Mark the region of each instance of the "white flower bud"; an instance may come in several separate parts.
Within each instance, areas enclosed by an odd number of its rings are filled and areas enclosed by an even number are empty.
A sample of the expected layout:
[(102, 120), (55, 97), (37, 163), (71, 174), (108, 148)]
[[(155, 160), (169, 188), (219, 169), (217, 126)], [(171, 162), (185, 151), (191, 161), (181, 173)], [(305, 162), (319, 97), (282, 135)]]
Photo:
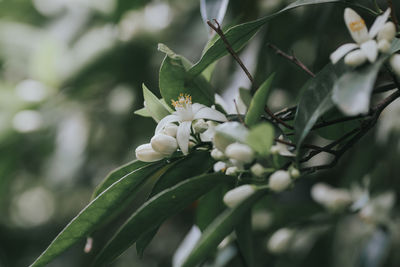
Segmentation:
[(226, 147), (225, 153), (227, 157), (245, 163), (249, 163), (253, 160), (254, 156), (254, 153), (252, 149), (248, 146), (243, 144), (237, 143), (233, 143)]
[(273, 145), (272, 147), (271, 145), (270, 152), (271, 154), (275, 155), (279, 153), (280, 149), (277, 145)]
[(164, 158), (166, 156), (158, 152), (154, 151), (150, 143), (147, 144), (144, 144), (137, 147), (135, 151), (137, 159), (144, 162), (152, 162), (157, 161)]
[(213, 167), (214, 172), (218, 172), (222, 171), (222, 172), (226, 170), (227, 167), (225, 162), (219, 161), (215, 163)]
[(166, 125), (163, 130), (163, 133), (170, 136), (175, 137), (176, 137), (177, 132), (178, 128), (178, 126), (176, 124), (170, 123)]
[(389, 51), (391, 47), (391, 46), (390, 42), (385, 39), (383, 39), (378, 42), (378, 49), (381, 53), (385, 53), (389, 52)]
[(350, 52), (345, 56), (344, 60), (345, 64), (352, 67), (356, 67), (361, 65), (366, 62), (367, 58), (364, 52), (360, 50), (355, 50), (351, 52)]
[(256, 176), (258, 177), (262, 177), (264, 174), (264, 168), (261, 164), (257, 163), (253, 165), (252, 165), (250, 169), (251, 173)]
[(234, 166), (230, 167), (229, 166), (226, 170), (225, 174), (228, 175), (236, 175), (238, 171), (238, 167)]
[(378, 33), (377, 38), (378, 41), (382, 40), (386, 40), (390, 42), (393, 40), (396, 35), (396, 27), (394, 23), (392, 22), (387, 22), (380, 30)]
[(393, 70), (396, 74), (396, 75), (400, 76), (400, 54), (397, 54), (393, 55), (390, 59), (390, 64)]
[(288, 188), (288, 187), (291, 183), (291, 178), (288, 172), (287, 171), (279, 170), (278, 170), (271, 175), (269, 179), (269, 186), (272, 191), (279, 192), (283, 191)]
[(290, 176), (295, 179), (299, 177), (300, 177), (300, 171), (296, 168), (292, 168), (290, 171)]
[(233, 189), (227, 192), (224, 196), (223, 200), (226, 205), (231, 208), (235, 207), (238, 204), (246, 199), (256, 191), (255, 187), (251, 185), (246, 184), (248, 185), (243, 185)]
[(204, 119), (199, 119), (193, 124), (193, 128), (196, 133), (201, 133), (205, 132), (208, 128), (208, 126), (207, 122), (204, 121)]
[(165, 155), (170, 155), (176, 151), (178, 147), (177, 142), (175, 138), (168, 135), (162, 134), (156, 134), (151, 140), (151, 145), (154, 150)]
[(294, 231), (290, 229), (286, 228), (281, 228), (272, 235), (268, 241), (267, 246), (268, 250), (272, 253), (275, 254), (280, 254), (286, 252), (290, 246), (291, 242), (292, 239), (294, 235)]
[(222, 160), (226, 159), (226, 158), (223, 152), (222, 152), (216, 148), (214, 148), (211, 152), (211, 157), (216, 160)]
[(318, 203), (322, 205), (326, 208), (332, 211), (339, 211), (349, 206), (352, 202), (352, 198), (350, 192), (346, 190), (342, 189), (337, 189), (333, 188), (326, 184), (322, 183), (317, 183), (312, 187), (311, 194), (312, 198)]

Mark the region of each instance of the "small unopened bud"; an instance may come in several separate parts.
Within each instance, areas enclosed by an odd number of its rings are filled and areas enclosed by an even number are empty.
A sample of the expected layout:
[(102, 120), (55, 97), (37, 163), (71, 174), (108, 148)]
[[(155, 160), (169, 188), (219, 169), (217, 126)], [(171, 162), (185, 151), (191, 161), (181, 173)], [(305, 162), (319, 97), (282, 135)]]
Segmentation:
[(163, 133), (170, 136), (175, 137), (176, 137), (177, 132), (178, 128), (178, 126), (176, 124), (170, 123), (166, 125), (163, 130)]
[(84, 248), (84, 252), (86, 253), (90, 253), (92, 249), (93, 242), (93, 238), (92, 237), (88, 237), (86, 241), (85, 247)]
[(273, 145), (272, 147), (271, 145), (270, 152), (271, 154), (275, 155), (279, 153), (280, 149), (277, 145)]
[(211, 152), (211, 157), (216, 160), (222, 160), (226, 159), (226, 158), (223, 152), (222, 152), (216, 148), (214, 148)]
[(391, 47), (391, 46), (390, 42), (385, 39), (383, 39), (378, 42), (378, 49), (381, 53), (385, 53), (389, 52), (389, 51)]
[(294, 168), (290, 169), (290, 176), (295, 179), (299, 177), (300, 176), (300, 172), (297, 168)]
[(175, 138), (168, 135), (162, 134), (156, 134), (151, 140), (151, 145), (153, 149), (157, 152), (167, 155), (170, 155), (176, 151), (178, 147), (177, 142)]
[(226, 170), (225, 174), (228, 175), (236, 175), (238, 171), (238, 167), (234, 166), (230, 167), (229, 166)]
[(135, 151), (137, 159), (144, 162), (152, 162), (160, 160), (164, 158), (166, 156), (165, 155), (155, 151), (154, 150), (149, 142), (148, 144), (144, 144), (137, 147)]
[(235, 207), (238, 204), (246, 199), (256, 191), (256, 189), (251, 185), (243, 185), (238, 187), (227, 192), (224, 196), (223, 200), (226, 205), (231, 208)]
[(347, 54), (344, 59), (345, 64), (352, 67), (356, 67), (361, 65), (366, 62), (367, 58), (364, 52), (360, 50), (356, 50)]
[(397, 54), (393, 55), (390, 59), (390, 64), (393, 70), (396, 74), (396, 75), (400, 76), (400, 54)]
[(249, 163), (253, 160), (254, 156), (254, 153), (252, 149), (248, 146), (243, 144), (238, 143), (234, 143), (227, 146), (225, 152), (226, 156), (232, 159), (245, 163)]
[(225, 162), (219, 161), (215, 163), (213, 167), (214, 172), (218, 172), (222, 171), (223, 172), (225, 171), (227, 167)]
[(311, 194), (312, 198), (318, 203), (322, 205), (326, 208), (332, 211), (340, 211), (348, 206), (352, 203), (352, 199), (351, 194), (347, 190), (341, 189), (336, 189), (326, 184), (322, 183), (317, 183), (312, 187)]
[(193, 125), (193, 128), (196, 133), (201, 133), (205, 132), (208, 128), (208, 124), (202, 119), (197, 120)]
[(281, 228), (272, 235), (268, 241), (267, 246), (268, 249), (271, 253), (276, 254), (280, 254), (286, 252), (290, 246), (292, 239), (294, 235), (294, 231), (290, 229), (286, 228)]
[(264, 174), (264, 168), (261, 164), (257, 163), (253, 165), (252, 165), (250, 169), (251, 173), (256, 176), (258, 177), (262, 177)]
[(279, 170), (278, 170), (271, 175), (269, 179), (269, 187), (272, 191), (279, 192), (283, 191), (288, 188), (288, 187), (291, 183), (291, 179), (289, 174), (287, 171)]
[(382, 40), (386, 40), (390, 42), (393, 40), (396, 34), (396, 27), (394, 23), (392, 22), (387, 22), (380, 30), (378, 33), (377, 37), (378, 41)]

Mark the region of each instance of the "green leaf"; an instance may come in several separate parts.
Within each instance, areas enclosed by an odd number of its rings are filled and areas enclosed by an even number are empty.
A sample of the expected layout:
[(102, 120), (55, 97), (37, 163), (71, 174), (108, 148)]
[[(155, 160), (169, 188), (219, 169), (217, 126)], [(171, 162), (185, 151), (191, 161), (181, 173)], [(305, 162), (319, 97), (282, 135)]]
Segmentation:
[(250, 90), (243, 88), (239, 88), (239, 94), (240, 98), (244, 104), (245, 104), (247, 108), (249, 108), (252, 98), (251, 93), (250, 95)]
[[(232, 47), (235, 52), (240, 51), (246, 44), (256, 33), (264, 24), (274, 17), (294, 8), (302, 6), (326, 3), (341, 2), (346, 2), (343, 0), (298, 0), (279, 11), (263, 18), (238, 25), (231, 27), (226, 31), (224, 33), (228, 41)], [(209, 47), (205, 52), (201, 58), (189, 71), (192, 76), (196, 76), (203, 72), (208, 66), (220, 58), (228, 54), (228, 52), (224, 43), (221, 38), (217, 38)]]
[(192, 64), (182, 56), (176, 54), (164, 45), (159, 44), (159, 50), (167, 54), (163, 61), (160, 69), (159, 78), (159, 83), (160, 91), (162, 96), (171, 107), (171, 100), (176, 100), (181, 93), (191, 95), (193, 102), (199, 103), (210, 106), (214, 103), (214, 91), (209, 82), (205, 78), (204, 76), (192, 77), (189, 76), (187, 70)]
[[(209, 151), (197, 151), (190, 154), (184, 158), (176, 162), (174, 166), (166, 171), (163, 175), (161, 175), (155, 184), (149, 196), (149, 199), (160, 192), (173, 186), (189, 178), (205, 173), (212, 168), (214, 161), (211, 157)], [(142, 255), (145, 249), (151, 241), (158, 230), (158, 226), (153, 230), (148, 232), (140, 237), (137, 241), (136, 245), (136, 249), (139, 255)]]
[(244, 216), (244, 218), (242, 222), (238, 224), (235, 231), (237, 239), (237, 243), (240, 251), (246, 263), (246, 266), (251, 267), (255, 266), (254, 265), (253, 240), (253, 237), (251, 221), (251, 211), (248, 211)]
[(248, 132), (249, 132), (247, 128), (243, 125), (238, 122), (226, 122), (215, 127), (215, 132), (213, 140), (214, 145), (221, 151), (224, 152), (226, 147), (230, 144), (236, 142), (246, 143)]
[(106, 220), (111, 213), (121, 205), (126, 202), (128, 198), (132, 197), (139, 188), (147, 179), (151, 175), (165, 166), (165, 161), (161, 161), (154, 164), (140, 168), (124, 176), (99, 195), (86, 206), (58, 235), (49, 246), (31, 266), (33, 267), (44, 266), (78, 241), (87, 236)]
[(139, 109), (134, 112), (134, 114), (144, 117), (152, 117), (148, 110), (147, 111), (146, 107), (142, 107), (144, 108)]
[(128, 220), (119, 230), (97, 257), (95, 265), (106, 265), (114, 260), (134, 243), (144, 233), (159, 225), (168, 218), (174, 215), (182, 210), (211, 189), (221, 183), (227, 183), (232, 182), (232, 177), (224, 175), (220, 173), (208, 174), (195, 177), (184, 181), (168, 189), (161, 192), (142, 205)]
[(270, 152), (270, 149), (274, 141), (274, 127), (269, 123), (262, 123), (257, 125), (250, 129), (250, 131), (247, 137), (247, 144), (255, 151), (262, 156), (268, 156)]
[(182, 265), (182, 267), (192, 267), (196, 266), (205, 260), (207, 256), (208, 256), (217, 249), (218, 244), (229, 234), (233, 231), (236, 226), (242, 222), (246, 213), (250, 210), (254, 203), (262, 197), (265, 192), (261, 190), (256, 192), (244, 201), (239, 204), (235, 207), (231, 209), (227, 209), (210, 224), (204, 232), (200, 239), (194, 248), (186, 259)]
[(317, 119), (334, 106), (334, 105), (331, 99), (333, 85), (343, 71), (339, 64), (337, 67), (330, 64), (322, 69), (316, 76), (317, 77), (311, 79), (305, 84), (301, 90), (301, 95), (296, 114), (294, 123), (296, 140), (297, 140), (298, 148), (317, 121)]
[(271, 85), (275, 75), (273, 74), (268, 77), (268, 78), (258, 89), (254, 95), (251, 102), (245, 118), (245, 121), (246, 125), (251, 126), (255, 125), (260, 119), (262, 114), (264, 114), (264, 109), (268, 98)]
[(355, 69), (342, 75), (339, 80), (335, 83), (333, 91), (332, 100), (339, 108), (343, 112), (347, 115), (351, 116), (368, 113), (370, 105), (370, 99), (378, 73), (387, 59), (394, 53), (400, 49), (400, 39), (395, 39), (392, 44), (392, 47), (390, 53), (381, 55), (377, 61), (373, 63), (368, 63), (364, 66)]
[(160, 100), (143, 84), (142, 84), (144, 100), (145, 101), (146, 109), (151, 115), (156, 122), (159, 122), (161, 119), (170, 114), (169, 110), (167, 110), (161, 100)]

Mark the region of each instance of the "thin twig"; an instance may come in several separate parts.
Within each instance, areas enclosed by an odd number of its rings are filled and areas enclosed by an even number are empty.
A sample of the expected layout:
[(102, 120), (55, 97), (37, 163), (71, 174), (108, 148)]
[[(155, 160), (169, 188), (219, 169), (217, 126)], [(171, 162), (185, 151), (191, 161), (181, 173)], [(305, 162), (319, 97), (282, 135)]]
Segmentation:
[(391, 8), (391, 17), (396, 27), (396, 30), (398, 30), (398, 20), (396, 14), (394, 5), (392, 0), (387, 0), (388, 7)]
[[(310, 144), (302, 144), (301, 147), (311, 149), (322, 152), (330, 153), (331, 154), (335, 154), (336, 152), (330, 149), (326, 149), (326, 148)], [(286, 145), (295, 148), (297, 147), (297, 145), (288, 141), (283, 140), (276, 138), (275, 141)]]
[(295, 55), (290, 55), (284, 52), (274, 45), (272, 44), (268, 44), (269, 47), (275, 50), (276, 54), (277, 54), (287, 59), (299, 67), (304, 71), (310, 75), (311, 77), (315, 77), (315, 74), (305, 66), (305, 64), (300, 61)]
[[(235, 99), (233, 100), (237, 114), (240, 115), (239, 109), (237, 103)], [(242, 117), (240, 116), (238, 116), (238, 118), (241, 123), (241, 124), (245, 125), (245, 122), (244, 122)]]

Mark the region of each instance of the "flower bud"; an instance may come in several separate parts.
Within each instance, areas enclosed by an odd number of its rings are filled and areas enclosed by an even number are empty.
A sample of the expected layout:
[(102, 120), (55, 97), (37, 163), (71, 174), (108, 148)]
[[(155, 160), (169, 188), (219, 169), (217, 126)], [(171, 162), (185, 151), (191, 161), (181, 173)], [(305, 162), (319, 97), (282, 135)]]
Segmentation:
[(230, 167), (229, 166), (226, 170), (225, 174), (228, 175), (236, 175), (238, 171), (238, 167), (234, 166)]
[(345, 64), (352, 67), (356, 67), (361, 65), (366, 62), (367, 58), (364, 52), (360, 50), (355, 50), (351, 52), (350, 52), (345, 56), (344, 60)]
[(268, 241), (267, 246), (268, 250), (272, 253), (275, 254), (280, 254), (286, 252), (290, 246), (291, 242), (292, 239), (294, 235), (294, 231), (290, 229), (286, 228), (281, 228), (272, 235)]
[(326, 184), (322, 183), (318, 183), (313, 186), (311, 191), (311, 195), (314, 201), (322, 205), (326, 208), (332, 211), (338, 211), (344, 209), (352, 203), (352, 199), (351, 194), (347, 190), (341, 189), (336, 189)]
[(396, 74), (396, 75), (400, 76), (400, 54), (397, 54), (393, 55), (390, 59), (390, 64), (393, 70)]
[(295, 179), (299, 177), (300, 175), (300, 171), (296, 168), (292, 168), (290, 171), (290, 176)]
[(280, 149), (277, 145), (273, 145), (272, 147), (271, 145), (270, 152), (271, 154), (276, 155), (279, 153)]
[(216, 148), (214, 148), (211, 152), (211, 157), (216, 160), (222, 160), (226, 159), (226, 158), (223, 152), (222, 152)]
[(245, 163), (249, 163), (253, 160), (254, 156), (254, 153), (252, 149), (248, 146), (243, 144), (237, 143), (233, 143), (226, 147), (225, 153), (229, 158)]
[(392, 22), (387, 22), (380, 30), (378, 33), (377, 38), (378, 41), (385, 40), (386, 40), (390, 42), (393, 40), (396, 34), (396, 27), (394, 23)]
[(215, 163), (213, 167), (214, 172), (218, 172), (222, 171), (222, 172), (226, 170), (227, 167), (225, 162), (219, 161)]
[(158, 152), (154, 151), (150, 143), (147, 144), (144, 144), (137, 147), (135, 151), (137, 159), (144, 162), (152, 162), (157, 161), (164, 158), (166, 156)]
[(278, 170), (271, 175), (269, 179), (269, 186), (272, 191), (279, 192), (283, 191), (288, 188), (288, 187), (291, 183), (291, 179), (289, 174), (287, 171), (279, 170)]
[(253, 165), (252, 166), (250, 169), (251, 173), (256, 176), (258, 177), (262, 177), (264, 174), (264, 168), (261, 164), (257, 163)]
[(175, 138), (168, 135), (162, 134), (156, 134), (151, 140), (151, 145), (154, 150), (165, 155), (170, 155), (176, 151), (178, 147), (177, 142)]
[(170, 123), (166, 125), (163, 130), (163, 133), (170, 136), (175, 137), (176, 137), (177, 132), (178, 128), (178, 126), (176, 124)]
[(208, 128), (208, 126), (207, 122), (204, 121), (204, 119), (199, 119), (193, 124), (193, 128), (196, 133), (201, 133), (205, 132)]
[(238, 204), (246, 199), (256, 191), (255, 187), (251, 185), (246, 184), (248, 185), (243, 185), (233, 189), (229, 191), (224, 195), (223, 200), (226, 205), (231, 208), (235, 207)]
[(378, 49), (381, 53), (385, 53), (389, 52), (389, 51), (391, 47), (391, 46), (390, 42), (385, 39), (383, 39), (378, 42)]

